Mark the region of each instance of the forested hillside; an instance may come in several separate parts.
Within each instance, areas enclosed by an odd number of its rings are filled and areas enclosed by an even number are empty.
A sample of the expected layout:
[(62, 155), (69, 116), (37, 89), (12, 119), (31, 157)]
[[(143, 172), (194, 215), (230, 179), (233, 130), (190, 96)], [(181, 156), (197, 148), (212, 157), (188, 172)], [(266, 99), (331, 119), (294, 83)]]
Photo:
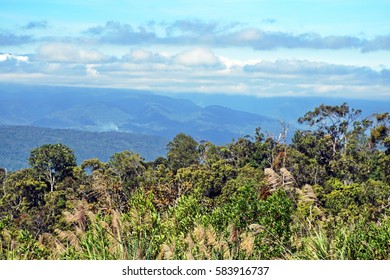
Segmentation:
[(70, 147), (74, 152), (77, 158), (77, 161), (80, 165), (83, 160), (95, 157), (102, 161), (107, 161), (113, 153), (125, 150), (130, 150), (141, 155), (147, 160), (153, 160), (158, 157), (165, 155), (166, 151), (165, 147), (168, 142), (165, 138), (154, 136), (141, 134), (118, 132), (108, 131), (110, 132), (90, 132), (66, 129), (55, 129), (26, 126), (4, 126), (0, 125), (0, 167), (6, 168), (10, 171), (15, 171), (19, 169), (28, 167), (28, 159), (31, 149), (44, 144), (50, 144), (61, 143)]
[(252, 133), (257, 126), (261, 126), (264, 131), (276, 133), (278, 129), (278, 120), (261, 115), (261, 110), (256, 114), (234, 110), (221, 106), (198, 106), (188, 100), (159, 95), (144, 91), (117, 89), (37, 86), (7, 85), (2, 84), (0, 88), (0, 125), (8, 125), (29, 126), (62, 129), (73, 129), (94, 132), (105, 132), (110, 131), (136, 133), (162, 137), (171, 140), (179, 131), (190, 135), (198, 141), (205, 139), (217, 144), (225, 144), (238, 137)]
[(92, 158), (77, 164), (74, 151), (64, 144), (44, 144), (31, 151), (28, 161), (30, 167), (9, 173), (0, 168), (0, 259), (390, 259), (390, 114), (385, 112), (378, 112), (368, 118), (361, 118), (361, 112), (344, 104), (334, 106), (321, 105), (301, 116), (297, 121), (309, 129), (295, 131), (290, 144), (286, 142), (288, 129), (282, 130), (278, 137), (268, 135), (259, 127), (251, 136), (239, 138), (231, 143), (220, 146), (207, 141), (196, 142), (190, 135), (182, 133), (176, 135), (167, 145), (167, 155), (147, 162), (131, 150), (115, 153), (105, 162)]

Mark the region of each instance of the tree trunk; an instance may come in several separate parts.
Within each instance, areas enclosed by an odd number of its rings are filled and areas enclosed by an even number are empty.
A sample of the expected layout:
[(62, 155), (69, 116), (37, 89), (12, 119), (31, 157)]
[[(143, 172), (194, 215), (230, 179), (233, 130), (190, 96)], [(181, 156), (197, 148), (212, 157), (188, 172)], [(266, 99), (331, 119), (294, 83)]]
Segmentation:
[(49, 178), (51, 190), (52, 193), (54, 191), (55, 179), (55, 178), (54, 174), (50, 173)]

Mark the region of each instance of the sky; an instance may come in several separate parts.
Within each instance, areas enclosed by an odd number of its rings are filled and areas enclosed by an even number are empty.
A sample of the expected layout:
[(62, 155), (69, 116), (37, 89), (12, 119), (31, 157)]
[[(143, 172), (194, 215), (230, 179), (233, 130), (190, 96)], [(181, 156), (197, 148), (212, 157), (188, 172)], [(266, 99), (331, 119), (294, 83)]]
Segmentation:
[(343, 97), (390, 100), (390, 1), (336, 0), (308, 0), (292, 1), (270, 0), (199, 0), (195, 1), (173, 0), (76, 0), (2, 0), (0, 12), (0, 82), (31, 84), (140, 89), (161, 93), (217, 93), (251, 95), (261, 97), (284, 96), (299, 96)]

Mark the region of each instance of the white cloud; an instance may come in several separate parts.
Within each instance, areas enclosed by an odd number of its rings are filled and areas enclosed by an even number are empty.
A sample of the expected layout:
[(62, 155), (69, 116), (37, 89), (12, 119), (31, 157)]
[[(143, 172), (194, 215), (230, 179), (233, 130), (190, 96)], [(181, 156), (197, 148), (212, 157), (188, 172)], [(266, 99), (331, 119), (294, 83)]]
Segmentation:
[(146, 51), (142, 49), (133, 49), (130, 54), (130, 57), (135, 60), (146, 60), (150, 59), (153, 55), (153, 53), (149, 51)]
[(0, 54), (0, 62), (3, 62), (8, 60), (12, 60), (20, 62), (28, 62), (29, 60), (28, 56), (17, 55), (7, 54)]
[(367, 83), (372, 82), (378, 82), (376, 81), (382, 77), (380, 73), (368, 67), (362, 67), (346, 65), (336, 64), (303, 60), (291, 59), (293, 60), (281, 60), (271, 61), (263, 60), (254, 64), (248, 64), (243, 67), (243, 70), (248, 73), (279, 75), (290, 75), (295, 78), (299, 77), (312, 80), (315, 79), (320, 79), (324, 82), (330, 81), (343, 80), (347, 83), (354, 81), (357, 82), (363, 82)]
[(130, 52), (122, 57), (122, 61), (126, 62), (147, 63), (166, 63), (168, 58), (168, 57), (163, 55), (159, 53), (156, 53), (142, 49), (132, 49)]
[[(133, 49), (127, 54), (122, 57), (115, 65), (119, 69), (127, 69), (131, 68), (146, 69), (152, 69), (157, 70), (157, 69), (170, 71), (181, 70), (185, 67), (194, 68), (199, 68), (222, 69), (226, 67), (225, 63), (226, 59), (215, 55), (211, 50), (204, 48), (195, 48), (190, 50), (173, 54), (167, 54), (158, 52), (154, 52), (142, 49)], [(109, 65), (107, 68), (112, 68)]]
[(2, 54), (0, 52), (0, 73), (6, 73), (21, 72), (21, 69), (27, 69), (33, 65), (29, 62), (29, 58), (28, 56), (20, 55), (8, 54), (10, 53)]
[(173, 58), (173, 62), (176, 64), (187, 66), (201, 66), (205, 67), (218, 68), (222, 67), (222, 63), (221, 61), (211, 50), (203, 48), (195, 48), (195, 49), (177, 54)]
[(14, 76), (20, 82), (42, 83), (59, 84), (69, 84), (81, 86), (88, 86), (121, 87), (150, 90), (156, 92), (198, 92), (209, 93), (216, 92), (230, 94), (242, 94), (262, 96), (327, 96), (364, 98), (372, 95), (389, 98), (390, 82), (390, 71), (384, 67), (380, 72), (368, 67), (351, 66), (304, 60), (290, 59), (270, 61), (266, 60), (243, 60), (233, 59), (228, 55), (220, 56), (207, 48), (196, 48), (188, 51), (165, 55), (157, 50), (133, 49), (127, 54), (119, 58), (112, 58), (99, 51), (89, 51), (67, 44), (57, 44), (57, 51), (52, 45), (42, 45), (35, 56), (30, 56), (14, 54), (0, 54), (0, 80), (9, 80)]
[(39, 46), (36, 51), (37, 59), (52, 62), (75, 63), (96, 63), (109, 60), (110, 59), (98, 50), (87, 50), (78, 48), (72, 44), (62, 43), (48, 43)]
[(240, 31), (242, 32), (237, 33), (237, 41), (240, 42), (251, 42), (259, 40), (263, 37), (263, 34), (256, 29), (252, 28), (248, 29), (247, 29)]
[(146, 44), (151, 45), (184, 46), (192, 45), (196, 46), (219, 47), (236, 47), (251, 48), (257, 50), (292, 49), (330, 50), (355, 49), (365, 52), (369, 52), (383, 50), (390, 51), (390, 35), (386, 34), (368, 39), (363, 36), (349, 35), (333, 35), (325, 36), (319, 33), (291, 33), (284, 30), (265, 30), (257, 26), (245, 27), (240, 23), (223, 24), (219, 22), (206, 22), (198, 20), (180, 20), (167, 24), (161, 23), (158, 25), (161, 29), (165, 27), (165, 32), (159, 32), (147, 25), (135, 27), (125, 23), (110, 21), (103, 25), (91, 27), (83, 33), (90, 38), (102, 43), (116, 45), (136, 45), (141, 46)]
[(86, 66), (86, 73), (88, 76), (97, 77), (99, 76), (99, 72), (97, 71), (95, 67), (97, 66), (95, 65), (89, 64), (87, 65)]

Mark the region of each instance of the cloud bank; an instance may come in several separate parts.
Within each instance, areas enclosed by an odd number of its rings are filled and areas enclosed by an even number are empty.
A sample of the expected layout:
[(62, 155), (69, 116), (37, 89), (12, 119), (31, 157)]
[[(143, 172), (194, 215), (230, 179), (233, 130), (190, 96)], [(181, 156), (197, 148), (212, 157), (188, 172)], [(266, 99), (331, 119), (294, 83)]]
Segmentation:
[[(4, 48), (0, 54), (0, 81), (68, 85), (146, 89), (157, 92), (191, 92), (241, 94), (264, 96), (306, 96), (310, 95), (363, 98), (374, 95), (378, 98), (390, 99), (390, 65), (384, 65), (372, 68), (363, 63), (359, 66), (322, 61), (311, 58), (293, 57), (282, 59), (276, 59), (261, 55), (249, 60), (243, 57), (230, 57), (228, 50), (233, 49), (243, 55), (249, 48), (252, 53), (269, 54), (271, 50), (289, 49), (316, 54), (318, 50), (328, 50), (333, 54), (343, 50), (353, 50), (362, 57), (390, 50), (390, 35), (383, 35), (370, 38), (362, 36), (347, 35), (343, 36), (337, 35), (324, 36), (316, 33), (295, 33), (251, 27), (239, 22), (221, 23), (216, 21), (180, 20), (169, 22), (152, 22), (139, 26), (113, 21), (109, 21), (102, 25), (84, 26), (78, 30), (62, 34), (45, 32), (54, 25), (43, 20), (29, 22), (18, 31), (22, 34), (0, 30), (0, 46)], [(26, 45), (34, 47), (28, 52), (17, 52)], [(264, 24), (273, 24), (277, 21), (271, 18), (263, 20)], [(46, 36), (40, 36), (44, 29)], [(11, 50), (5, 52), (4, 47)]]
[[(221, 47), (234, 47), (251, 48), (255, 50), (296, 49), (329, 50), (356, 49), (362, 52), (390, 51), (390, 34), (386, 34), (369, 38), (362, 36), (347, 35), (343, 36), (337, 35), (323, 36), (317, 33), (294, 33), (282, 31), (269, 31), (256, 27), (247, 27), (244, 23), (235, 22), (227, 24), (223, 24), (216, 22), (208, 22), (197, 20), (178, 20), (170, 23), (152, 23), (136, 26), (114, 21), (109, 21), (102, 25), (93, 26), (81, 31), (78, 36), (76, 35), (70, 37), (52, 36), (40, 37), (33, 34), (18, 35), (14, 33), (0, 30), (0, 46), (22, 45), (34, 42), (52, 42), (53, 40), (67, 42), (81, 42), (88, 41), (100, 44), (107, 44), (123, 46), (144, 46), (151, 45), (184, 46)], [(49, 25), (46, 20), (29, 22), (22, 30), (32, 32), (36, 29), (46, 29)], [(266, 22), (274, 22), (271, 18)]]
[(333, 64), (313, 61), (292, 59), (288, 60), (262, 60), (251, 63), (237, 63), (214, 53), (211, 49), (198, 47), (169, 55), (151, 51), (141, 48), (135, 48), (120, 57), (113, 57), (94, 49), (84, 49), (70, 44), (56, 43), (39, 45), (34, 54), (24, 56), (11, 54), (0, 54), (0, 80), (7, 81), (15, 80), (29, 82), (50, 81), (55, 84), (65, 84), (70, 83), (81, 86), (125, 87), (139, 89), (146, 89), (158, 92), (191, 92), (241, 94), (264, 96), (338, 96), (362, 98), (373, 93), (379, 98), (389, 98), (390, 84), (390, 69), (375, 70), (371, 68)]
[(81, 64), (86, 63), (98, 63), (103, 62), (109, 60), (109, 57), (105, 55), (96, 49), (92, 50), (88, 50), (82, 49), (71, 44), (65, 43), (48, 43), (39, 46), (36, 51), (36, 59), (41, 61), (52, 62), (73, 63), (77, 63)]
[(130, 25), (112, 21), (107, 22), (104, 26), (98, 26), (92, 27), (84, 32), (86, 35), (91, 36), (102, 43), (125, 45), (138, 45), (149, 44), (172, 45), (200, 45), (212, 47), (248, 47), (258, 50), (269, 50), (281, 48), (292, 49), (328, 49), (332, 50), (349, 49), (358, 49), (364, 52), (383, 50), (390, 50), (390, 35), (379, 36), (369, 39), (361, 37), (347, 35), (345, 36), (322, 36), (316, 33), (304, 33), (298, 34), (279, 31), (267, 31), (257, 28), (243, 28), (242, 24), (236, 23), (225, 25), (221, 25), (215, 22), (205, 22), (194, 20), (180, 20), (165, 26), (164, 32), (157, 32), (154, 27), (146, 26), (139, 26), (135, 28)]

